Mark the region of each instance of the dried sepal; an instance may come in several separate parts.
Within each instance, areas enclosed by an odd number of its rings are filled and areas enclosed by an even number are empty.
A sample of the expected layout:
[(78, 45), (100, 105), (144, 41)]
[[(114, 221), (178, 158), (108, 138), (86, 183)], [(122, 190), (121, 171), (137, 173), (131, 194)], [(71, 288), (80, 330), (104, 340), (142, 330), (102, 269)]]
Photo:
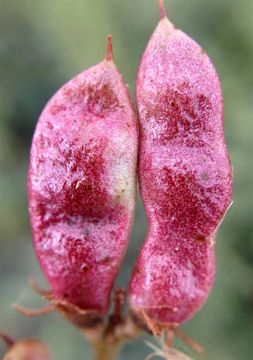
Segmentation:
[(90, 327), (96, 327), (98, 324), (103, 323), (103, 319), (96, 309), (85, 310), (79, 307), (64, 300), (55, 297), (52, 291), (46, 290), (41, 289), (36, 283), (33, 279), (30, 279), (30, 284), (33, 290), (44, 299), (48, 302), (48, 305), (40, 308), (33, 309), (22, 306), (18, 304), (12, 304), (12, 307), (18, 312), (25, 316), (30, 317), (35, 317), (45, 315), (51, 312), (57, 311), (76, 326), (81, 328)]
[(139, 310), (131, 313), (134, 322), (141, 328), (147, 332), (155, 337), (161, 343), (169, 349), (172, 347), (175, 336), (180, 339), (192, 349), (198, 353), (198, 354), (203, 355), (205, 351), (203, 347), (198, 343), (187, 336), (186, 334), (181, 328), (179, 324), (171, 323), (161, 323), (156, 321), (149, 317), (149, 315), (143, 310)]

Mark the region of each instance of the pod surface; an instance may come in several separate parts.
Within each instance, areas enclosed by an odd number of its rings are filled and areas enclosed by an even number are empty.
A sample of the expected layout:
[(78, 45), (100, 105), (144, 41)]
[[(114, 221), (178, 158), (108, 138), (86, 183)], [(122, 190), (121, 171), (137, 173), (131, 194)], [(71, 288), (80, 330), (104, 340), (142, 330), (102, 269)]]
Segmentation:
[(223, 122), (223, 102), (221, 88), (217, 74), (209, 58), (200, 46), (180, 30), (176, 29), (165, 16), (160, 21), (143, 55), (137, 78), (137, 105), (139, 114), (140, 128), (139, 178), (141, 194), (148, 219), (149, 229), (145, 242), (141, 250), (131, 279), (129, 291), (130, 305), (134, 312), (145, 311), (150, 318), (160, 323), (181, 323), (189, 319), (206, 300), (214, 279), (215, 269), (214, 241), (216, 231), (231, 201), (232, 181), (230, 162), (224, 139)]
[(107, 311), (111, 289), (125, 252), (133, 220), (135, 202), (137, 143), (137, 129), (136, 118), (127, 89), (116, 67), (111, 59), (106, 59), (97, 65), (83, 72), (64, 85), (50, 100), (42, 112), (35, 131), (31, 149), (28, 186), (29, 198), (29, 209), (35, 250), (41, 266), (52, 288), (54, 295), (78, 306), (83, 309), (94, 309), (103, 314)]

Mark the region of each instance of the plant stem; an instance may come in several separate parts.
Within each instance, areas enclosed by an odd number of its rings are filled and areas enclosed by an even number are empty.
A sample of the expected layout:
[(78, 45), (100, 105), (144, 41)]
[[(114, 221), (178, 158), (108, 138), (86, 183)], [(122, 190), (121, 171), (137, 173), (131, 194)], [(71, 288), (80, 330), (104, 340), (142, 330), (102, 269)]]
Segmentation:
[(123, 316), (123, 309), (125, 297), (125, 289), (117, 289), (114, 294), (113, 300), (114, 304), (114, 308), (112, 313), (105, 322), (101, 322), (92, 327), (79, 328), (86, 339), (91, 345), (93, 349), (93, 360), (116, 360), (118, 357), (120, 351), (125, 342), (132, 340), (139, 336), (142, 330), (134, 323), (130, 314)]
[(93, 359), (96, 360), (115, 360), (117, 359), (121, 348), (121, 344), (119, 343), (115, 344), (115, 343), (102, 342), (98, 344), (97, 343), (94, 347), (94, 355)]

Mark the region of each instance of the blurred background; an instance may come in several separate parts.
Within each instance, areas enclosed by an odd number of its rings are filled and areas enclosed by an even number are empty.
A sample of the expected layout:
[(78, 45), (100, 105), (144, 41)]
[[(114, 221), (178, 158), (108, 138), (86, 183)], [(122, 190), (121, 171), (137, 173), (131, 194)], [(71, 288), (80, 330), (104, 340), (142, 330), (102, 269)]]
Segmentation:
[[(11, 303), (17, 302), (34, 308), (45, 304), (28, 287), (28, 277), (33, 276), (41, 285), (45, 284), (33, 252), (28, 218), (26, 185), (29, 149), (36, 121), (48, 98), (65, 82), (84, 69), (98, 62), (104, 57), (107, 34), (112, 32), (115, 60), (129, 86), (131, 94), (135, 96), (134, 84), (140, 58), (159, 17), (157, 0), (75, 0), (71, 1), (51, 0), (0, 0), (0, 200), (0, 328), (13, 337), (38, 337), (48, 344), (54, 360), (91, 359), (90, 349), (76, 329), (66, 322), (57, 313), (39, 318), (24, 318), (9, 307)], [(234, 168), (234, 201), (218, 233), (217, 250), (217, 276), (215, 286), (207, 303), (199, 313), (184, 326), (189, 336), (201, 343), (207, 351), (206, 360), (253, 360), (253, 168), (252, 164), (253, 152), (253, 0), (214, 0), (210, 1), (196, 0), (165, 0), (168, 14), (177, 27), (182, 29), (196, 40), (210, 55), (219, 72), (224, 92), (225, 108), (225, 133)], [(147, 230), (145, 215), (140, 201), (138, 201), (135, 225), (126, 259), (117, 283), (126, 287), (131, 269)], [(142, 339), (126, 346), (121, 355), (122, 360), (141, 360), (150, 352)], [(178, 347), (193, 356), (193, 351), (178, 341)], [(0, 343), (0, 357), (4, 352), (4, 345)]]

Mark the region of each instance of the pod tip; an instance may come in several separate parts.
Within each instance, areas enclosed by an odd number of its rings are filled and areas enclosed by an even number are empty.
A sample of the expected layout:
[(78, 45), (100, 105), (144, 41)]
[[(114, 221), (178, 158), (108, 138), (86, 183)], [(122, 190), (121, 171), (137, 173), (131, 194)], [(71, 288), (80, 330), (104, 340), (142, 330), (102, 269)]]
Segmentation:
[(167, 16), (166, 13), (166, 12), (164, 4), (164, 0), (159, 0), (160, 16), (160, 18), (161, 20)]
[(1, 331), (0, 332), (0, 337), (4, 342), (9, 349), (14, 343), (14, 342), (11, 338)]
[(107, 43), (107, 47), (105, 59), (107, 61), (113, 61), (113, 49), (112, 40), (112, 36), (113, 35), (109, 34), (107, 39), (108, 39)]

